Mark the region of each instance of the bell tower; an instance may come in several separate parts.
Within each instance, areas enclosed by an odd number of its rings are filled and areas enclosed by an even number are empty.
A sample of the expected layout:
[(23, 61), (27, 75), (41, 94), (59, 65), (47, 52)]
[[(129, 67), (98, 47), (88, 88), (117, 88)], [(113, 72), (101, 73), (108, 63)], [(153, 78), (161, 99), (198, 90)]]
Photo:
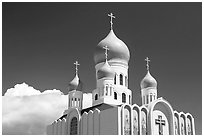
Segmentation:
[[(110, 31), (108, 35), (102, 40), (98, 44), (95, 49), (94, 56), (95, 65), (96, 73), (96, 79), (97, 83), (96, 88), (97, 89), (92, 92), (95, 93), (101, 91), (101, 88), (105, 88), (100, 86), (99, 86), (102, 81), (107, 82), (111, 77), (111, 79), (107, 85), (108, 85), (105, 89), (107, 88), (107, 95), (111, 98), (105, 97), (104, 100), (107, 98), (106, 104), (107, 103), (108, 103), (116, 105), (123, 104), (128, 103), (126, 104), (131, 104), (132, 100), (132, 94), (131, 90), (128, 89), (128, 64), (130, 56), (130, 53), (128, 48), (125, 43), (116, 36), (113, 30), (113, 21), (116, 17), (111, 13), (107, 15), (110, 17)], [(103, 77), (104, 80), (100, 79), (100, 77), (101, 69), (105, 69), (104, 68), (111, 70), (111, 74), (111, 75), (107, 77)], [(103, 93), (99, 92), (102, 93), (98, 95), (101, 95), (106, 96), (106, 93)], [(104, 56), (104, 49), (106, 49), (106, 56)], [(109, 54), (107, 55), (107, 50)], [(109, 72), (105, 74), (109, 74), (110, 72)]]
[(75, 69), (75, 76), (73, 80), (69, 83), (69, 89), (68, 98), (69, 104), (68, 102), (69, 106), (68, 104), (69, 109), (70, 107), (73, 108), (78, 108), (80, 110), (82, 109), (83, 97), (83, 93), (82, 91), (83, 85), (81, 81), (78, 76), (78, 66), (80, 65), (77, 60), (74, 64), (76, 66)]
[(143, 79), (140, 84), (141, 88), (142, 106), (143, 105), (148, 104), (157, 99), (157, 82), (151, 75), (149, 71), (149, 63), (150, 61), (148, 57), (146, 57), (145, 61), (147, 62), (146, 64), (147, 72), (146, 76)]

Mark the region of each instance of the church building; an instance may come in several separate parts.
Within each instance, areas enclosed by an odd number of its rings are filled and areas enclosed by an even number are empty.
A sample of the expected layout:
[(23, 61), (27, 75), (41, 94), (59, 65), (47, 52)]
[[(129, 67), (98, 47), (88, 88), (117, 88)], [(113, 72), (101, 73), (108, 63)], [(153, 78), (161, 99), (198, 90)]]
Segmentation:
[(83, 84), (78, 75), (78, 62), (74, 63), (76, 66), (76, 73), (74, 79), (69, 83), (68, 102), (68, 109), (64, 111), (63, 115), (47, 126), (47, 134), (52, 135), (194, 135), (195, 131), (194, 120), (193, 116), (189, 113), (178, 112), (172, 108), (171, 104), (168, 101), (161, 97), (158, 98), (157, 85), (157, 80), (150, 74), (149, 63), (150, 61), (148, 57), (145, 59), (146, 63), (147, 72), (140, 84), (141, 90), (142, 105), (132, 104), (132, 92), (128, 87), (128, 68), (129, 68), (128, 64), (130, 57), (130, 52), (126, 44), (116, 36), (113, 30), (113, 24), (112, 19), (115, 18), (112, 13), (107, 15), (110, 17), (110, 32), (104, 39), (99, 42), (95, 49), (94, 56), (96, 79), (96, 87), (92, 92), (92, 106), (88, 108), (83, 109)]

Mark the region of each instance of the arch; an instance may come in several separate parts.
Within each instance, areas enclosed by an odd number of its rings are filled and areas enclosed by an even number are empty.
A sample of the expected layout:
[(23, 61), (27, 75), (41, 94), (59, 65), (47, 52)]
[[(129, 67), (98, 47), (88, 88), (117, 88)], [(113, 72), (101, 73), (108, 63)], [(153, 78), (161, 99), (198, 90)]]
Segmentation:
[(154, 102), (150, 105), (149, 106), (150, 109), (149, 114), (149, 118), (151, 127), (149, 128), (151, 132), (151, 134), (157, 134), (159, 133), (155, 133), (153, 129), (154, 129), (155, 125), (154, 127), (155, 122), (153, 117), (154, 115), (153, 111), (154, 112), (155, 111), (160, 112), (165, 116), (167, 121), (165, 122), (168, 123), (167, 130), (168, 128), (168, 134), (166, 130), (166, 132), (167, 134), (174, 135), (174, 114), (173, 110), (171, 106), (167, 101), (162, 98), (160, 98)]
[(78, 97), (78, 107), (81, 107), (80, 97), (79, 99)]
[(94, 130), (93, 132), (94, 128), (93, 116), (93, 112), (91, 109), (88, 113), (88, 135), (93, 135), (94, 134)]
[(77, 107), (77, 98), (74, 98), (74, 106)]
[(62, 134), (62, 120), (60, 118), (57, 123), (57, 129), (58, 127), (57, 132), (57, 134), (60, 135)]
[(109, 90), (109, 94), (111, 97), (112, 93), (112, 89), (113, 89), (112, 85), (110, 85)]
[(95, 100), (98, 100), (98, 94), (95, 94)]
[(140, 135), (140, 109), (139, 108), (135, 103), (132, 107), (132, 135)]
[(116, 84), (116, 76), (117, 74), (115, 72), (114, 81), (115, 86)]
[(74, 99), (72, 97), (71, 101), (72, 99), (71, 103), (71, 107), (75, 106), (74, 105)]
[(153, 96), (151, 92), (150, 94), (150, 102), (154, 101), (153, 100)]
[(71, 120), (70, 127), (70, 135), (77, 135), (78, 131), (78, 119), (75, 117), (74, 116)]
[(131, 104), (131, 96), (129, 94), (129, 104)]
[(107, 97), (109, 90), (109, 85), (107, 83), (105, 86), (105, 94)]
[(67, 132), (66, 127), (67, 129), (66, 119), (64, 117), (62, 120), (62, 135), (66, 135), (67, 134), (66, 130)]
[(99, 135), (100, 133), (100, 115), (99, 117), (100, 113), (100, 110), (96, 108), (93, 113), (93, 117), (94, 127), (93, 126), (94, 130), (92, 131), (94, 131), (94, 135)]
[(121, 74), (119, 75), (120, 81), (120, 85), (123, 85), (123, 75)]
[(126, 103), (126, 94), (124, 93), (122, 93), (122, 103)]
[(71, 133), (71, 129), (70, 131), (71, 127), (71, 122), (73, 117), (76, 117), (77, 119), (77, 134), (79, 134), (79, 128), (80, 130), (79, 126), (79, 122), (81, 118), (81, 116), (79, 112), (78, 108), (69, 108), (67, 112), (66, 121), (67, 119), (67, 131), (68, 129), (67, 134), (70, 135)]
[(58, 130), (57, 125), (57, 121), (56, 119), (53, 123), (53, 131), (54, 135), (57, 135), (57, 128)]
[(125, 78), (125, 86), (128, 87), (128, 80), (126, 75)]
[(174, 111), (174, 123), (175, 135), (180, 135), (180, 129), (179, 131), (180, 127), (180, 126), (179, 122), (180, 124), (179, 115), (177, 111)]
[(86, 112), (84, 112), (81, 119), (81, 134), (83, 135), (87, 135), (88, 133), (88, 127), (87, 129), (88, 125), (88, 113)]
[(132, 111), (132, 110), (130, 106), (131, 105), (125, 104), (123, 105), (122, 106), (122, 125), (121, 123), (122, 127), (121, 130), (122, 128), (122, 134), (125, 135), (131, 135), (131, 124), (132, 118), (131, 120), (132, 114), (131, 115)]
[(114, 99), (117, 100), (117, 94), (118, 93), (114, 92)]
[(148, 135), (148, 131), (147, 128), (148, 130), (147, 124), (148, 126), (147, 121), (148, 123), (147, 118), (148, 111), (146, 107), (142, 106), (141, 109), (141, 113), (140, 111), (141, 115), (141, 121), (140, 119), (141, 124), (140, 122), (141, 128), (141, 135)]
[(184, 113), (182, 112), (178, 113), (180, 114), (180, 131), (181, 135), (186, 135), (187, 131), (186, 133), (186, 118)]
[(195, 134), (194, 131), (194, 119), (190, 113), (188, 113), (186, 114), (187, 122), (187, 135), (194, 135)]

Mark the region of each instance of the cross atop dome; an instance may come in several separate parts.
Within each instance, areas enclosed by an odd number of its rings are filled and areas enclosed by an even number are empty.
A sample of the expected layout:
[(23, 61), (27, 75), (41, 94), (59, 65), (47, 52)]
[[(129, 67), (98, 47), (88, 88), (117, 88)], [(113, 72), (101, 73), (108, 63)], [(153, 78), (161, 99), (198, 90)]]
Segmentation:
[(112, 19), (116, 17), (112, 14), (114, 13), (111, 13), (107, 15), (110, 17), (111, 31), (113, 28), (113, 24)]
[(77, 60), (74, 64), (75, 66), (76, 75), (78, 71), (78, 67), (80, 64), (78, 62)]
[(108, 52), (109, 48), (106, 46), (104, 46), (103, 49), (105, 49), (105, 56), (107, 62)]
[(148, 57), (146, 57), (145, 62), (146, 60), (146, 65), (148, 72), (149, 70), (149, 63), (150, 61)]

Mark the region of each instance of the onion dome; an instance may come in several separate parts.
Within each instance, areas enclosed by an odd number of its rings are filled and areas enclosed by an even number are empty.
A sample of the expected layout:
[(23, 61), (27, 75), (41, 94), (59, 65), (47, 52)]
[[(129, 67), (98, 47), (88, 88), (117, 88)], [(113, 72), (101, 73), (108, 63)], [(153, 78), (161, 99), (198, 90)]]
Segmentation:
[(142, 90), (143, 89), (150, 87), (156, 88), (157, 86), (157, 82), (151, 75), (149, 71), (147, 71), (147, 73), (145, 77), (143, 79), (140, 84)]
[(76, 74), (74, 78), (69, 84), (69, 91), (75, 90), (82, 91), (83, 84), (79, 78), (77, 74)]
[(127, 64), (128, 64), (129, 59), (130, 57), (130, 53), (128, 48), (124, 42), (118, 38), (117, 37), (114, 33), (112, 29), (111, 29), (108, 35), (96, 46), (94, 54), (94, 58), (95, 64), (97, 64), (103, 62), (105, 60), (103, 47), (106, 46), (107, 46), (109, 50), (109, 54), (108, 59), (110, 61), (122, 61)]
[(108, 63), (107, 60), (106, 60), (103, 66), (98, 70), (97, 74), (97, 78), (100, 79), (105, 77), (106, 78), (114, 78), (115, 74), (115, 73)]

